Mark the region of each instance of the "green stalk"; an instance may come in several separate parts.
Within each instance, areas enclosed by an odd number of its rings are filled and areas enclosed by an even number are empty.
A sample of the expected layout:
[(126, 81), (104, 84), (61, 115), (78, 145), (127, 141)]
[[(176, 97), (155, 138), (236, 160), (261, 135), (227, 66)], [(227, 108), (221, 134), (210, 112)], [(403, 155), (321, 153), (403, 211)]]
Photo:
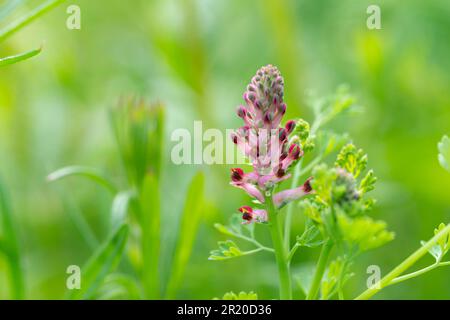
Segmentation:
[[(3, 238), (0, 238), (2, 246), (0, 248), (3, 249), (6, 256), (10, 274), (9, 280), (11, 284), (11, 299), (23, 299), (25, 295), (25, 287), (22, 266), (22, 261), (20, 241), (17, 228), (16, 217), (13, 215), (6, 192), (1, 183), (0, 184), (0, 228), (2, 226)], [(0, 249), (0, 254), (2, 253)]]
[(334, 243), (333, 243), (331, 239), (329, 239), (323, 244), (322, 248), (317, 266), (316, 270), (310, 290), (306, 298), (307, 300), (311, 300), (316, 299), (319, 289), (327, 264), (328, 259), (332, 248)]
[(20, 19), (12, 23), (0, 31), (0, 42), (1, 42), (25, 26), (41, 16), (60, 4), (66, 0), (50, 0), (37, 7), (29, 13)]
[[(294, 206), (294, 202), (292, 202), (288, 204), (286, 214), (284, 226), (284, 242), (285, 248), (290, 248), (290, 234), (292, 219), (293, 210)], [(303, 158), (297, 165), (295, 168), (291, 185), (291, 189), (297, 187), (300, 176), (300, 174)]]
[[(357, 297), (354, 299), (359, 300), (366, 300), (370, 298), (388, 285), (399, 282), (397, 277), (407, 270), (421, 258), (428, 253), (428, 250), (432, 247), (442, 238), (447, 236), (450, 232), (450, 223), (445, 228), (438, 233), (425, 244), (417, 250), (406, 259), (383, 278), (373, 286), (369, 288)], [(414, 276), (418, 274), (413, 273)], [(394, 280), (397, 278), (396, 282)]]
[(141, 241), (142, 256), (143, 260), (142, 271), (142, 277), (145, 296), (146, 299), (159, 299), (161, 294), (160, 289), (160, 272), (159, 268), (160, 246), (161, 219), (160, 204), (160, 193), (159, 184), (157, 178), (151, 174), (147, 174), (144, 179), (140, 197), (140, 220), (142, 236)]
[(280, 294), (280, 300), (291, 300), (292, 298), (291, 280), (290, 275), (288, 260), (288, 253), (285, 246), (284, 246), (280, 223), (279, 222), (278, 212), (274, 206), (271, 196), (266, 196), (266, 206), (269, 218), (269, 226), (274, 249), (275, 253), (279, 276)]

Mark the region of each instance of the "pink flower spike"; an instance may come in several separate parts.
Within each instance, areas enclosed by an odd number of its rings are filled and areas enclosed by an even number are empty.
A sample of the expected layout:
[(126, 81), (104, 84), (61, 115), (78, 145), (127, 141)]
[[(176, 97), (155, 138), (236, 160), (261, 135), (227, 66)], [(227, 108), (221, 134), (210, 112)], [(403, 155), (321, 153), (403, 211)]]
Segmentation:
[(303, 185), (297, 188), (285, 190), (275, 194), (273, 198), (274, 203), (277, 208), (281, 208), (285, 205), (292, 201), (296, 200), (303, 197), (304, 196), (309, 194), (312, 192), (312, 188), (310, 182), (312, 178), (309, 178)]

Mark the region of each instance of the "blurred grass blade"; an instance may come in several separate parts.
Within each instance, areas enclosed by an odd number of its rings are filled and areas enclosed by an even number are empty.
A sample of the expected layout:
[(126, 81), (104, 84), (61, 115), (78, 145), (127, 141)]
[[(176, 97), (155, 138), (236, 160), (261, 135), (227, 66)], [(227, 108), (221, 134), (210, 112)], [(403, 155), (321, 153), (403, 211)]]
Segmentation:
[(441, 140), (438, 144), (439, 153), (438, 158), (439, 162), (443, 168), (450, 172), (450, 139), (448, 136), (444, 135)]
[(113, 230), (125, 222), (126, 217), (129, 206), (130, 200), (135, 196), (135, 192), (132, 190), (123, 191), (118, 193), (115, 197), (113, 201), (111, 212), (111, 225)]
[(9, 267), (11, 288), (11, 299), (24, 299), (24, 281), (22, 273), (22, 265), (19, 238), (17, 234), (17, 230), (16, 223), (11, 210), (5, 190), (0, 181), (0, 235), (2, 236), (2, 240), (0, 249), (4, 251), (7, 261)]
[(95, 252), (82, 269), (81, 278), (81, 289), (77, 290), (73, 290), (68, 294), (69, 299), (92, 299), (95, 295), (98, 289), (103, 283), (106, 276), (115, 270), (120, 261), (127, 241), (129, 225), (124, 224), (107, 240), (97, 252)]
[(93, 168), (81, 166), (69, 166), (55, 171), (47, 176), (47, 180), (51, 182), (63, 179), (64, 178), (72, 176), (83, 176), (107, 188), (111, 192), (115, 194), (117, 190), (114, 185), (110, 182), (108, 178), (103, 175), (99, 170)]
[(138, 300), (142, 298), (142, 291), (136, 279), (128, 275), (124, 274), (116, 273), (117, 274), (112, 274), (106, 277), (104, 283), (99, 290), (99, 295), (95, 298), (102, 300), (107, 300), (125, 298), (129, 300)]
[(26, 60), (39, 54), (42, 50), (42, 48), (38, 48), (40, 49), (35, 49), (27, 52), (12, 56), (1, 58), (0, 59), (0, 67), (13, 64), (21, 61)]
[(161, 218), (160, 209), (160, 201), (159, 184), (154, 174), (147, 174), (144, 179), (140, 199), (140, 211), (142, 239), (143, 271), (143, 279), (145, 295), (146, 299), (158, 299), (160, 296), (160, 287), (159, 280), (160, 276), (159, 269), (160, 241)]
[(83, 214), (77, 204), (75, 204), (68, 200), (65, 200), (64, 203), (65, 210), (77, 229), (78, 230), (88, 246), (93, 250), (97, 249), (99, 242), (88, 222), (85, 218)]
[(0, 21), (4, 19), (5, 18), (18, 7), (25, 1), (23, 0), (11, 0), (6, 3), (2, 4), (2, 8), (0, 8)]
[(52, 9), (57, 6), (66, 0), (49, 0), (44, 3), (33, 10), (26, 15), (0, 30), (0, 42), (4, 41), (7, 38), (36, 19)]
[(172, 265), (172, 270), (168, 284), (166, 295), (167, 299), (174, 299), (182, 279), (185, 268), (191, 254), (203, 209), (203, 200), (204, 178), (203, 173), (199, 172), (192, 181), (189, 187), (180, 227), (178, 240)]

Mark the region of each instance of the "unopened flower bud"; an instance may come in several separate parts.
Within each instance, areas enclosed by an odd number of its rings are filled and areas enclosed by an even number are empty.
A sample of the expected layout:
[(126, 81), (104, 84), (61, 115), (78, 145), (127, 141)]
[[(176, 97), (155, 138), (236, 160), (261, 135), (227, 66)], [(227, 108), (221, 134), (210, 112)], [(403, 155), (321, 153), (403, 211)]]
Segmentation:
[(288, 135), (291, 133), (292, 133), (296, 126), (296, 124), (294, 120), (290, 120), (286, 123), (285, 128)]
[(237, 110), (237, 114), (240, 118), (244, 118), (246, 115), (247, 114), (246, 109), (244, 106), (239, 106)]
[(301, 148), (296, 144), (292, 144), (289, 149), (289, 155), (292, 159), (296, 160), (300, 158), (301, 154)]
[(282, 128), (279, 131), (279, 138), (280, 142), (282, 142), (286, 140), (287, 138), (287, 133), (286, 129)]

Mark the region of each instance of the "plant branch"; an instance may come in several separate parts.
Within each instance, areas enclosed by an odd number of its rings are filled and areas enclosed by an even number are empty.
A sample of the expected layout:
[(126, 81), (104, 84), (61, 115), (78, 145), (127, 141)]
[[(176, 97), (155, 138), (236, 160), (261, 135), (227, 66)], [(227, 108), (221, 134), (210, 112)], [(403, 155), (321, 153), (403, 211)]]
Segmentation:
[(440, 262), (438, 261), (433, 264), (421, 269), (411, 273), (401, 276), (398, 277), (392, 280), (388, 285), (391, 285), (399, 283), (416, 277), (430, 271), (439, 267), (446, 266), (450, 265), (450, 261), (444, 262)]
[[(449, 224), (426, 243), (407, 258), (383, 278), (374, 285), (366, 290), (354, 299), (361, 300), (365, 300), (370, 298), (381, 290), (385, 287), (389, 285), (399, 276), (413, 265), (421, 258), (428, 253), (428, 250), (432, 247), (441, 239), (447, 236), (450, 232), (450, 224)], [(448, 262), (444, 262), (443, 265), (448, 265)]]

